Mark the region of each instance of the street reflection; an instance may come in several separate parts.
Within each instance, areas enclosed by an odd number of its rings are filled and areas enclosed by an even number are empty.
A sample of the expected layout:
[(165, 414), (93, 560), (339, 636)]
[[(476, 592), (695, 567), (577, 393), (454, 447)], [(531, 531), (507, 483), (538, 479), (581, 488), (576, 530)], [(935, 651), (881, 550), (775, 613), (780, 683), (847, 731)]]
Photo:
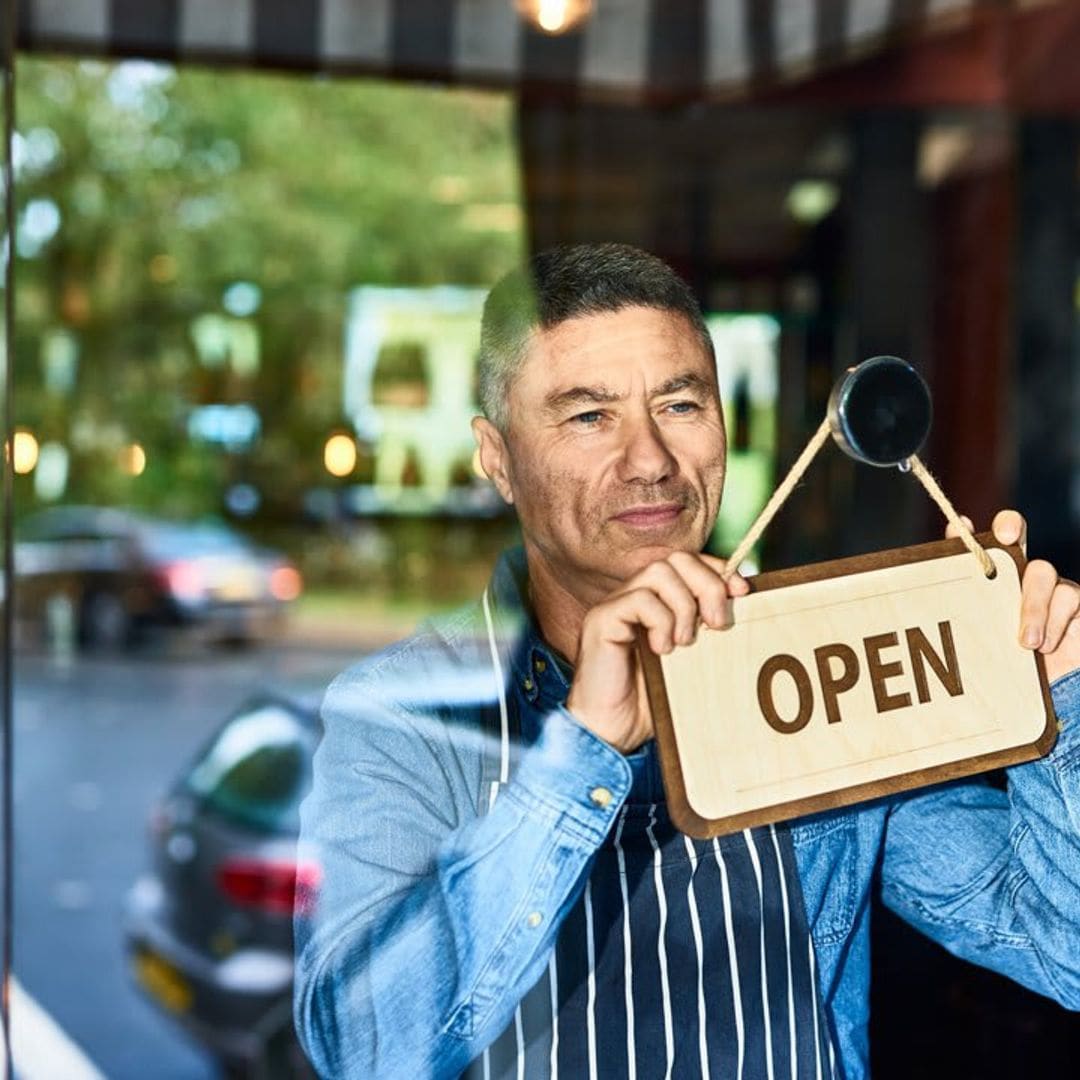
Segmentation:
[[(288, 639), (267, 650), (180, 657), (146, 651), (129, 656), (52, 658), (41, 651), (20, 654), (15, 703), (19, 755), (15, 788), (17, 876), (15, 918), (19, 933), (16, 972), (24, 989), (101, 1072), (108, 1077), (144, 1077), (152, 1061), (154, 1077), (196, 1078), (216, 1076), (217, 1058), (207, 1050), (204, 1030), (196, 1040), (183, 1034), (182, 1020), (197, 1006), (195, 981), (181, 966), (201, 946), (218, 964), (218, 993), (207, 1014), (220, 1029), (247, 1030), (245, 1050), (255, 1056), (271, 1010), (251, 1007), (288, 999), (291, 982), (291, 916), (293, 882), (310, 880), (311, 869), (295, 867), (295, 805), (307, 782), (317, 700), (331, 676), (356, 658), (360, 647), (342, 642), (337, 649)], [(153, 949), (146, 913), (168, 911), (156, 929), (169, 925), (186, 944), (179, 952)], [(255, 693), (284, 704), (248, 707)], [(271, 683), (297, 696), (271, 699)], [(289, 701), (305, 702), (303, 716), (290, 711)]]
[(513, 530), (488, 482), (471, 467), (477, 311), (487, 285), (522, 257), (525, 236), (510, 95), (366, 83), (325, 84), (262, 74), (213, 72), (161, 63), (20, 57), (17, 127), (11, 147), (18, 189), (17, 426), (12, 443), (15, 581), (3, 583), (15, 617), (16, 871), (14, 918), (20, 1069), (79, 1077), (305, 1076), (291, 1031), (292, 911), (317, 899), (318, 863), (296, 851), (298, 806), (309, 785), (321, 695), (336, 672), (412, 629), (419, 617), (470, 596)]

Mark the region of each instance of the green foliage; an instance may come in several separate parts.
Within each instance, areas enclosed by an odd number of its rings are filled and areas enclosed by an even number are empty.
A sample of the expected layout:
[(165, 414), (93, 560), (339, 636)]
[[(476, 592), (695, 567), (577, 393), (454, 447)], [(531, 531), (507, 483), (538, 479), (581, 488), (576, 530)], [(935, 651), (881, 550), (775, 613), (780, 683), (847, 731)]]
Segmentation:
[[(504, 96), (391, 84), (20, 57), (17, 73), (18, 197), (23, 225), (17, 270), (16, 421), (73, 453), (66, 499), (128, 503), (181, 515), (220, 511), (223, 488), (243, 479), (263, 491), (267, 517), (295, 518), (303, 490), (326, 481), (320, 457), (324, 438), (341, 420), (342, 350), (346, 295), (356, 285), (488, 284), (522, 255), (522, 235), (511, 101)], [(196, 404), (252, 403), (261, 416), (262, 436), (248, 449), (230, 452), (188, 438), (187, 417)], [(255, 327), (256, 354), (200, 355), (191, 324), (208, 313), (241, 320)], [(70, 387), (45, 375), (46, 342), (61, 329), (73, 335), (78, 359)], [(257, 286), (257, 309), (226, 316), (225, 291), (238, 281)], [(128, 477), (115, 464), (122, 445), (135, 441), (145, 447), (148, 465), (141, 477)], [(17, 497), (24, 508), (33, 498), (29, 478), (19, 478)], [(59, 212), (59, 228), (49, 237), (50, 206)]]

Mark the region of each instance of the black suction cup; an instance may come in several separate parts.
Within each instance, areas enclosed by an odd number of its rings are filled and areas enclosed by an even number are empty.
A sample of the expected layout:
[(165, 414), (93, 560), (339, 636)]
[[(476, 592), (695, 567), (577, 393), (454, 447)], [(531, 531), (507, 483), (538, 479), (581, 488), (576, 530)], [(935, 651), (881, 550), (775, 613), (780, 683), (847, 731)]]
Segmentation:
[(835, 386), (829, 401), (828, 415), (834, 438), (843, 450), (858, 461), (881, 467), (899, 465), (918, 452), (928, 435), (932, 417), (932, 406), (928, 385), (910, 364), (897, 357), (879, 356), (871, 358), (848, 370)]

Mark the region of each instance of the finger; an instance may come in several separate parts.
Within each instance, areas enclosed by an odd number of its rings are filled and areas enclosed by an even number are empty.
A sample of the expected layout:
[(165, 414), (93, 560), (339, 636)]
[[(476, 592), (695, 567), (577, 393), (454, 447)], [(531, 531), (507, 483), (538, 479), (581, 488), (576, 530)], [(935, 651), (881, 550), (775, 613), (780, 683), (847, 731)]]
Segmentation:
[(729, 624), (731, 620), (729, 593), (729, 583), (725, 581), (716, 565), (720, 561), (708, 562), (701, 556), (683, 552), (677, 552), (668, 557), (668, 561), (685, 582), (696, 598), (701, 615), (707, 625), (714, 629), (719, 629)]
[(631, 583), (631, 589), (644, 587), (652, 590), (675, 616), (674, 640), (678, 644), (689, 644), (695, 639), (700, 616), (699, 602), (693, 591), (676, 570), (666, 561), (662, 560), (652, 564), (634, 578)]
[(1039, 648), (1045, 639), (1051, 599), (1058, 581), (1056, 569), (1046, 560), (1035, 560), (1027, 564), (1023, 578), (1022, 589), (1020, 641), (1026, 648)]
[(1050, 602), (1044, 638), (1040, 650), (1044, 653), (1052, 652), (1058, 648), (1071, 623), (1076, 620), (1080, 611), (1080, 588), (1074, 582), (1061, 580), (1054, 589)]
[[(946, 538), (959, 538), (960, 532), (951, 521), (947, 525), (945, 534)], [(969, 531), (974, 531), (974, 526), (972, 520), (965, 515), (961, 515), (960, 519)]]
[(992, 528), (993, 535), (998, 542), (1004, 545), (1018, 544), (1026, 555), (1027, 539), (1027, 526), (1026, 521), (1020, 513), (1014, 510), (1006, 509), (998, 512), (993, 519)]
[(745, 577), (734, 571), (728, 574), (729, 564), (727, 560), (711, 555), (702, 552), (698, 558), (720, 575), (726, 583), (728, 594), (732, 596), (738, 596), (747, 595), (751, 590), (749, 583)]
[(583, 648), (587, 636), (594, 641), (597, 637), (602, 641), (622, 646), (634, 643), (640, 629), (645, 629), (651, 650), (657, 653), (669, 653), (675, 646), (676, 616), (669, 606), (663, 602), (652, 588), (642, 586), (622, 593), (595, 606), (588, 614), (582, 636)]

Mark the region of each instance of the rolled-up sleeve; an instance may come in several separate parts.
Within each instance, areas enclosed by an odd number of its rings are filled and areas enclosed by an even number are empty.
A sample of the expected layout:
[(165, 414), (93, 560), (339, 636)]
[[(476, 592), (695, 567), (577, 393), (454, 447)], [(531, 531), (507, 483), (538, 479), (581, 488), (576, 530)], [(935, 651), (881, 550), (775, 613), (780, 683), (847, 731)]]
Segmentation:
[(1080, 1009), (1080, 674), (1079, 670), (1057, 681), (1051, 691), (1061, 730), (1055, 749), (1046, 758), (1009, 769), (1006, 792), (987, 785), (966, 783), (935, 788), (899, 802), (889, 817), (882, 874), (884, 901), (900, 915), (959, 956), (1002, 973), (1074, 1010)]

